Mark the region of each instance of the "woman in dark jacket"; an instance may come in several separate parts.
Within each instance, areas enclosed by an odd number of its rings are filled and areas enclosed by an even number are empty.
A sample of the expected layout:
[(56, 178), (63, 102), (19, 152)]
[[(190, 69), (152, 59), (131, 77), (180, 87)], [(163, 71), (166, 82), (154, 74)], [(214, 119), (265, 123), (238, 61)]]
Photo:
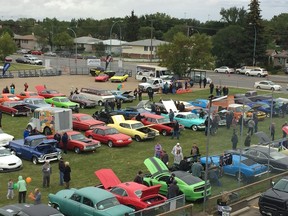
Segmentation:
[(63, 177), (66, 187), (66, 189), (69, 189), (70, 185), (71, 175), (70, 177), (71, 169), (69, 165), (69, 162), (67, 161), (65, 162), (64, 177)]

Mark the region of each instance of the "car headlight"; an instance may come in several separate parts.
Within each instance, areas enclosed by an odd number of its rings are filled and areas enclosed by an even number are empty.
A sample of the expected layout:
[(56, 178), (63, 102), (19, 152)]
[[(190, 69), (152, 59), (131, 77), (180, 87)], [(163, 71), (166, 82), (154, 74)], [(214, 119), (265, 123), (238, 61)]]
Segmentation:
[(122, 143), (124, 141), (122, 140), (117, 140), (117, 143)]
[(132, 139), (133, 138), (129, 138), (128, 141), (131, 141)]

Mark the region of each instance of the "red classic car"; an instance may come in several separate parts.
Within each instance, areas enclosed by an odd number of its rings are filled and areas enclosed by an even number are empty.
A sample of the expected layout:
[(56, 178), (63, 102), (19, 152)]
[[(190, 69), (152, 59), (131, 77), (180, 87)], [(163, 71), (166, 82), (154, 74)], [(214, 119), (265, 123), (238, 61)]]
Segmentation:
[(76, 130), (80, 130), (85, 131), (90, 130), (96, 127), (96, 126), (105, 125), (105, 123), (101, 121), (95, 119), (91, 116), (87, 114), (79, 113), (74, 113), (73, 115), (72, 113), (72, 117), (73, 129)]
[(30, 112), (31, 114), (31, 109), (29, 108), (20, 101), (6, 101), (0, 104), (0, 110), (4, 113), (12, 114), (11, 115), (12, 117), (21, 115), (25, 116), (29, 116)]
[(50, 98), (59, 96), (61, 97), (63, 96), (64, 98), (65, 94), (60, 93), (56, 90), (47, 89), (44, 85), (39, 85), (34, 87), (36, 88), (36, 89), (39, 95), (44, 97), (45, 98)]
[[(87, 139), (83, 134), (77, 131), (69, 131), (67, 132), (68, 136), (68, 143), (67, 148), (68, 150), (72, 150), (77, 154), (81, 152), (94, 151), (101, 146), (99, 141), (91, 139)], [(58, 147), (63, 148), (63, 145), (61, 141)]]
[(44, 53), (42, 51), (38, 50), (34, 50), (29, 52), (33, 55), (42, 55)]
[(134, 182), (126, 182), (122, 183), (116, 175), (111, 169), (101, 169), (96, 171), (95, 170), (95, 174), (103, 185), (103, 188), (113, 193), (116, 197), (120, 203), (131, 207), (137, 210), (143, 209), (163, 203), (167, 200), (167, 198), (159, 194), (159, 190), (162, 185), (157, 185), (148, 187), (142, 184)]
[(132, 143), (132, 139), (130, 136), (120, 133), (119, 132), (117, 129), (111, 127), (105, 126), (98, 126), (93, 129), (94, 130), (89, 130), (85, 132), (85, 136), (89, 138), (92, 138), (98, 140), (102, 143), (104, 143), (108, 145), (109, 147), (118, 146), (126, 146)]
[[(141, 119), (141, 121), (143, 124), (148, 126), (159, 131), (164, 137), (173, 133), (173, 129), (175, 122), (170, 122), (169, 120), (162, 116), (154, 114), (148, 113), (141, 113), (141, 116), (145, 117)], [(180, 130), (184, 129), (184, 125), (180, 125)], [(135, 116), (134, 118), (131, 119), (135, 119)]]
[(0, 94), (0, 103), (4, 102), (5, 101), (19, 101), (20, 99), (20, 98), (13, 94), (7, 93), (4, 93)]
[(99, 75), (95, 77), (95, 82), (104, 82), (108, 81), (110, 77), (109, 76), (109, 75), (102, 73), (100, 74)]
[(23, 99), (31, 97), (34, 98), (39, 98), (44, 99), (44, 97), (39, 95), (37, 92), (25, 91), (27, 92), (20, 92), (22, 93), (15, 95), (18, 97), (22, 100), (25, 100)]

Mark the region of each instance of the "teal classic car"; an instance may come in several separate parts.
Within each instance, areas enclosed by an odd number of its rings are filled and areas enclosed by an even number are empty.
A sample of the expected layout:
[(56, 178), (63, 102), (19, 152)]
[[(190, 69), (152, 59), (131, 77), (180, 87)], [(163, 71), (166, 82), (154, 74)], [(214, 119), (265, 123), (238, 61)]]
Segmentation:
[(66, 97), (62, 97), (58, 96), (60, 97), (56, 96), (58, 97), (54, 97), (47, 99), (44, 100), (49, 104), (54, 105), (56, 107), (65, 108), (69, 108), (73, 110), (75, 110), (75, 109), (77, 105), (79, 109), (79, 104), (71, 101)]
[[(166, 165), (159, 159), (155, 157), (150, 157), (143, 162), (151, 174), (144, 177), (144, 184), (148, 186), (159, 185), (160, 183), (161, 187), (159, 193), (164, 194), (162, 195), (167, 195), (168, 187), (167, 182), (172, 173), (176, 174), (175, 175), (175, 179), (179, 188), (180, 192), (184, 194), (187, 201), (191, 201), (202, 200), (205, 196), (205, 181), (197, 177), (196, 177), (189, 173), (184, 171), (178, 171), (170, 172)], [(211, 186), (209, 181), (207, 181), (206, 190), (206, 195), (209, 196), (211, 195)]]
[(79, 189), (66, 189), (59, 191), (55, 194), (49, 194), (48, 197), (49, 201), (49, 205), (55, 208), (65, 215), (74, 216), (84, 215), (97, 216), (122, 216), (128, 213), (134, 212), (134, 209), (130, 208), (119, 203), (116, 197), (111, 193), (103, 189), (92, 187), (86, 187)]
[[(204, 130), (205, 128), (205, 123), (204, 125), (205, 119), (199, 118), (199, 116), (197, 114), (189, 112), (177, 112), (179, 113), (175, 113), (174, 121), (175, 120), (176, 120), (182, 125), (186, 128), (189, 128), (193, 130), (194, 131), (200, 130)], [(167, 114), (162, 114), (165, 118), (169, 118), (169, 115)]]

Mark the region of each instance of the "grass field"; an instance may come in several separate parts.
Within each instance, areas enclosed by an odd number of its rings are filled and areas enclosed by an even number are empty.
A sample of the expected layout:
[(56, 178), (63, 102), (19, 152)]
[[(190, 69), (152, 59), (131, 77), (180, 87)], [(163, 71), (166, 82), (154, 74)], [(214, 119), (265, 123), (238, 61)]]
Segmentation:
[[(99, 184), (99, 182), (94, 175), (94, 171), (103, 168), (112, 168), (122, 181), (132, 181), (139, 170), (147, 171), (143, 162), (147, 157), (153, 156), (154, 152), (154, 145), (158, 142), (166, 149), (169, 154), (171, 165), (174, 159), (170, 153), (174, 145), (179, 141), (183, 149), (184, 156), (189, 155), (192, 146), (195, 142), (200, 149), (202, 155), (206, 155), (206, 148), (207, 138), (202, 131), (194, 132), (189, 129), (187, 129), (181, 133), (180, 140), (173, 140), (168, 137), (159, 136), (154, 140), (142, 142), (133, 142), (130, 146), (119, 148), (110, 148), (104, 145), (94, 153), (88, 153), (76, 155), (73, 151), (64, 156), (64, 160), (69, 161), (72, 170), (71, 177), (71, 187), (77, 188)], [(52, 169), (51, 184), (50, 188), (42, 188), (42, 175), (41, 171), (42, 165), (34, 165), (28, 161), (23, 161), (25, 167), (20, 171), (0, 174), (0, 206), (17, 202), (17, 190), (14, 200), (6, 200), (7, 182), (11, 178), (16, 182), (19, 175), (32, 178), (32, 182), (28, 186), (28, 192), (32, 191), (35, 187), (40, 187), (42, 194), (42, 199), (43, 203), (48, 203), (47, 194), (54, 193), (62, 189), (59, 185), (58, 166), (57, 162), (52, 163)], [(216, 135), (210, 137), (209, 148), (209, 155), (220, 153), (227, 149), (231, 149), (231, 143), (232, 129), (228, 130), (224, 127), (219, 129)], [(29, 120), (29, 117), (13, 117), (3, 114), (2, 122), (3, 130), (7, 133), (14, 135), (16, 139), (22, 138), (24, 130)], [(157, 95), (154, 100), (157, 101), (162, 97), (162, 99), (191, 100), (198, 98), (208, 98), (208, 89), (187, 94), (177, 95)], [(225, 177), (221, 179), (223, 187), (212, 187), (212, 194), (218, 194), (222, 191), (230, 190), (239, 186), (238, 182), (233, 178), (229, 177)], [(274, 118), (273, 120), (276, 124), (276, 139), (282, 136), (281, 126), (286, 120), (282, 118)], [(262, 122), (259, 122), (259, 131), (269, 132), (270, 119), (266, 119)], [(245, 92), (247, 90), (230, 89), (230, 94)], [(95, 109), (86, 109), (79, 112), (91, 114), (95, 112)], [(239, 137), (238, 148), (244, 147), (243, 143), (245, 138)], [(136, 101), (132, 104), (124, 104), (123, 106), (137, 105), (138, 101)], [(251, 143), (256, 143), (259, 141), (254, 136)]]

